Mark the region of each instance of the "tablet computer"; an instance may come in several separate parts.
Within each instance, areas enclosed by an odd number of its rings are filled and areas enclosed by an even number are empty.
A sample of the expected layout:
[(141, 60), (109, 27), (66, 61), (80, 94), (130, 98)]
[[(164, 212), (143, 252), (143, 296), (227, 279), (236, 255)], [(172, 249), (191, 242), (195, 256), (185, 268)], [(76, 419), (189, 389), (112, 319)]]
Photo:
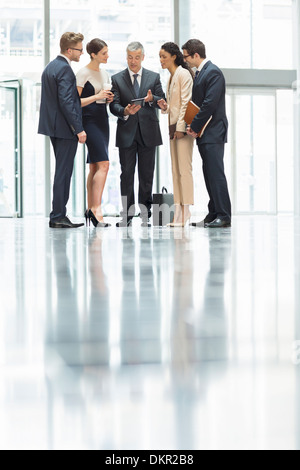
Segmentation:
[(145, 100), (144, 102), (145, 98), (137, 98), (139, 99), (135, 99), (131, 100), (131, 104), (134, 105), (140, 105), (142, 107), (144, 106)]

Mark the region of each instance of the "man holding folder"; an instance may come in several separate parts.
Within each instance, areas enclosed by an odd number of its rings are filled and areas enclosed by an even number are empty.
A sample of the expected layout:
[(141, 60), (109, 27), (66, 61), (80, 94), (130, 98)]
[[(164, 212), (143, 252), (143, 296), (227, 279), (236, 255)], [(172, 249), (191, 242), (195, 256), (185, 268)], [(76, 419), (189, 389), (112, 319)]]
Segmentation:
[[(197, 139), (197, 143), (201, 157), (203, 161), (203, 170), (205, 182), (210, 199), (208, 207), (209, 213), (204, 220), (204, 226), (208, 228), (222, 228), (231, 226), (231, 204), (226, 177), (224, 170), (224, 145), (227, 141), (228, 119), (227, 121), (225, 106), (225, 94), (226, 88), (224, 75), (219, 68), (206, 58), (206, 53), (205, 46), (200, 40), (192, 39), (187, 42), (182, 48), (185, 61), (192, 67), (197, 68), (193, 89), (192, 100), (200, 109), (193, 120), (191, 124), (187, 129), (187, 133)], [(203, 226), (203, 222), (191, 224), (198, 228)]]

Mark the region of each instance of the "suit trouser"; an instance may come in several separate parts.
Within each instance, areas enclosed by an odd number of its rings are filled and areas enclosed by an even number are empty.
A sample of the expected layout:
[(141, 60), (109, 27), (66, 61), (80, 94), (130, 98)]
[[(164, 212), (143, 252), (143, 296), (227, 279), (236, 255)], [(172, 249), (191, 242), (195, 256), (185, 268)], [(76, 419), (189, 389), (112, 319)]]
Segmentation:
[(172, 162), (173, 190), (174, 194), (174, 203), (180, 205), (194, 205), (194, 193), (193, 170), (192, 164), (194, 143), (194, 138), (186, 135), (184, 138), (170, 141), (171, 156)]
[(231, 221), (231, 203), (224, 168), (224, 144), (198, 144), (198, 148), (203, 162), (203, 172), (206, 185), (210, 200), (208, 205), (209, 213), (209, 218), (212, 221), (217, 218), (228, 221)]
[(74, 160), (78, 145), (78, 139), (70, 140), (51, 137), (51, 141), (53, 146), (56, 162), (53, 190), (53, 194), (52, 211), (50, 215), (50, 220), (52, 221), (59, 220), (65, 217), (67, 211), (66, 207), (69, 199), (70, 187), (74, 164)]
[(139, 195), (138, 200), (141, 212), (141, 216), (145, 218), (150, 218), (151, 216), (153, 182), (155, 165), (156, 147), (145, 147), (140, 131), (138, 126), (138, 128), (135, 139), (131, 147), (127, 148), (120, 148), (119, 151), (121, 170), (121, 191), (123, 211), (122, 214), (123, 217), (133, 217), (135, 214), (135, 203), (134, 182), (135, 170), (138, 156)]

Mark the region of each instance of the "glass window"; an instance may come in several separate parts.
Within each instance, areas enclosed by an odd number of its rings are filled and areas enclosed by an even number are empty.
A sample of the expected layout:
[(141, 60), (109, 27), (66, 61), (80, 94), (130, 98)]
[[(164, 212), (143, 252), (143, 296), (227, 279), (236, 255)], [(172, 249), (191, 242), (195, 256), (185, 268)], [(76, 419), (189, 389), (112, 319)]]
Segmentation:
[[(208, 56), (221, 67), (230, 68), (293, 69), (293, 38), (292, 15), (292, 0), (200, 0), (181, 1), (182, 15), (188, 8), (190, 27), (181, 26), (181, 41), (185, 42), (189, 37), (197, 37), (206, 44)], [(192, 13), (197, 11), (197, 15)]]
[[(198, 37), (205, 42), (209, 59), (224, 68), (262, 68), (293, 69), (292, 12), (293, 0), (180, 0), (180, 45), (191, 37)], [(0, 80), (19, 79), (22, 86), (23, 168), (24, 192), (23, 197), (24, 215), (44, 215), (45, 179), (44, 137), (37, 135), (40, 97), (40, 80), (43, 69), (43, 0), (0, 0), (0, 55), (1, 61)], [(111, 76), (126, 67), (126, 45), (133, 40), (139, 40), (144, 44), (146, 52), (145, 67), (160, 73), (165, 88), (169, 74), (161, 70), (158, 54), (162, 43), (173, 39), (173, 1), (147, 0), (111, 0), (107, 2), (96, 0), (51, 0), (51, 31), (50, 36), (51, 60), (59, 53), (59, 40), (63, 31), (81, 31), (85, 36), (85, 42), (99, 36), (108, 43), (110, 56), (106, 69)], [(293, 175), (293, 120), (292, 91), (276, 91), (276, 128), (266, 127), (272, 145), (271, 150), (277, 158), (277, 202), (279, 211), (289, 211), (293, 209)], [(227, 112), (230, 125), (230, 138), (226, 148), (226, 164), (229, 183), (232, 187), (244, 175), (242, 165), (245, 160), (240, 160), (237, 166), (232, 166), (232, 156), (235, 151), (232, 129), (250, 132), (250, 122), (237, 120), (240, 108), (251, 109), (251, 98), (246, 96), (232, 97), (229, 90)], [(0, 168), (0, 192), (6, 191), (5, 197), (9, 202), (7, 213), (15, 213), (14, 191), (11, 178), (14, 178), (12, 143), (12, 119), (5, 122), (6, 113), (10, 113), (12, 93), (1, 90), (1, 117), (4, 128), (8, 125), (8, 132), (0, 136), (1, 154), (11, 155), (8, 171)], [(110, 115), (111, 138), (110, 143), (110, 171), (104, 195), (104, 213), (114, 214), (119, 212), (120, 195), (119, 186), (120, 171), (118, 150), (115, 146), (116, 118)], [(84, 148), (80, 145), (76, 161), (69, 211), (82, 216), (84, 206), (86, 169)], [(158, 166), (160, 171), (155, 180), (154, 191), (165, 185), (172, 192), (172, 181), (167, 116), (160, 116), (164, 145), (158, 148)], [(202, 175), (201, 160), (196, 148), (194, 158), (194, 170), (196, 189), (195, 211), (206, 212), (207, 196)], [(259, 122), (268, 113), (274, 123), (274, 99), (252, 97), (254, 113)], [(269, 178), (276, 166), (273, 158), (268, 153), (268, 163), (263, 172)], [(90, 58), (85, 53), (79, 64), (73, 64), (74, 71), (87, 64)], [(260, 144), (253, 148), (258, 159), (263, 156), (259, 153)], [(259, 127), (254, 125), (255, 136), (259, 136)], [(52, 177), (55, 160), (52, 158)]]
[(278, 159), (277, 164), (278, 186), (277, 190), (278, 208), (278, 212), (294, 212), (294, 143), (293, 120), (293, 109), (294, 105), (293, 100), (293, 90), (278, 90), (276, 94), (277, 98), (277, 157)]
[[(40, 98), (40, 90), (38, 85), (43, 68), (43, 53), (42, 49), (43, 39), (43, 0), (20, 0), (13, 2), (9, 0), (0, 0), (1, 15), (0, 22), (0, 48), (1, 64), (0, 77), (1, 81), (5, 81), (18, 78), (22, 91), (20, 98), (22, 102), (22, 137), (23, 171), (22, 178), (24, 183), (23, 200), (23, 215), (44, 215), (45, 186), (44, 169), (44, 155), (43, 138), (37, 135), (38, 117)], [(1, 146), (6, 148), (1, 152), (11, 156), (7, 164), (14, 165), (12, 158), (13, 154), (10, 150), (11, 143), (9, 131), (1, 141)], [(10, 113), (8, 105), (6, 111)], [(12, 215), (17, 211), (13, 210)]]
[[(232, 201), (234, 215), (245, 214), (261, 214), (292, 213), (294, 209), (293, 200), (294, 189), (293, 114), (293, 90), (240, 89), (234, 88), (227, 88), (226, 105), (229, 124), (228, 142), (225, 146), (225, 170)], [(207, 214), (208, 196), (202, 170), (202, 161), (197, 147), (195, 144), (193, 159), (193, 168), (195, 192), (195, 205), (193, 209), (193, 216), (202, 216)], [(168, 184), (172, 189), (172, 180), (168, 165), (165, 160), (161, 166), (161, 184)]]
[(17, 117), (16, 113), (17, 95), (16, 89), (9, 83), (6, 84), (0, 84), (0, 124), (1, 128), (0, 141), (0, 217), (10, 217), (14, 215), (16, 211), (16, 154), (15, 150), (16, 146), (16, 139)]
[[(59, 42), (62, 32), (67, 30), (81, 32), (85, 35), (84, 45), (93, 38), (99, 37), (108, 43), (110, 59), (105, 67), (110, 76), (121, 71), (127, 66), (126, 57), (126, 47), (130, 42), (138, 40), (145, 46), (145, 56), (144, 67), (162, 74), (162, 81), (165, 88), (169, 72), (162, 73), (159, 58), (159, 52), (162, 44), (172, 39), (172, 1), (148, 0), (143, 1), (137, 0), (122, 1), (118, 0), (112, 0), (104, 5), (97, 0), (72, 0), (72, 11), (70, 15), (69, 6), (70, 2), (66, 0), (51, 0), (51, 59), (55, 57), (59, 51)], [(110, 169), (103, 197), (103, 213), (110, 215), (120, 214), (120, 176), (119, 153), (115, 145), (115, 140), (117, 120), (114, 116), (110, 115)], [(78, 203), (74, 204), (75, 200), (79, 201), (78, 190), (84, 198), (83, 189), (80, 179), (84, 172), (84, 158), (82, 154), (82, 148), (79, 149), (75, 164), (75, 178), (73, 178), (73, 188), (69, 206), (70, 211), (76, 207), (76, 215), (82, 215), (82, 205)], [(170, 168), (170, 160), (168, 146), (162, 146), (159, 150), (159, 160), (165, 162)], [(90, 59), (86, 51), (79, 64), (72, 64), (75, 73), (82, 67), (88, 64)], [(163, 120), (162, 131), (167, 144), (168, 138), (167, 121)], [(69, 19), (67, 28), (65, 22), (66, 15)], [(54, 162), (52, 158), (52, 176), (54, 171)]]
[(234, 214), (252, 213), (256, 214), (261, 213), (272, 214), (286, 212), (293, 212), (293, 192), (294, 188), (293, 171), (293, 94), (291, 90), (228, 89), (230, 106), (228, 115), (230, 123), (229, 142), (226, 151), (226, 160), (228, 171), (233, 202)]
[[(19, 0), (15, 2), (8, 0), (0, 0), (1, 15), (0, 22), (0, 50), (1, 62), (0, 79), (19, 78), (23, 80), (23, 117), (24, 197), (24, 215), (44, 215), (45, 181), (44, 139), (36, 133), (38, 124), (40, 96), (40, 80), (43, 69), (43, 0)], [(50, 4), (51, 10), (51, 31), (50, 35), (51, 61), (59, 52), (59, 41), (62, 33), (66, 31), (81, 31), (85, 36), (85, 42), (100, 35), (109, 45), (110, 59), (107, 69), (110, 75), (118, 72), (126, 66), (126, 45), (133, 40), (139, 40), (144, 44), (146, 52), (145, 67), (160, 72), (160, 64), (158, 54), (161, 45), (172, 37), (172, 1), (161, 2), (157, 0), (141, 2), (137, 0), (112, 0), (108, 2), (100, 2), (96, 0), (52, 0)], [(110, 116), (111, 128), (110, 152), (111, 166), (104, 196), (104, 211), (110, 214), (119, 213), (119, 177), (120, 173), (118, 151), (115, 147), (116, 118)], [(81, 145), (76, 160), (69, 210), (77, 215), (82, 215), (85, 192), (83, 179), (85, 175), (85, 156)], [(88, 63), (89, 59), (85, 53), (80, 64), (74, 65), (74, 71)], [(169, 162), (168, 149), (161, 149), (165, 159)], [(54, 159), (51, 158), (52, 178), (54, 169)]]
[(235, 95), (236, 139), (236, 149), (235, 160), (237, 179), (236, 177), (235, 200), (235, 208), (237, 213), (247, 213), (251, 212), (260, 213), (276, 213), (276, 138), (275, 93), (268, 94), (249, 94), (244, 93)]
[(45, 207), (45, 169), (44, 146), (44, 139), (42, 135), (37, 134), (41, 93), (41, 89), (40, 84), (30, 80), (23, 79), (22, 84), (23, 108), (23, 131), (22, 135), (23, 151), (23, 178), (24, 184), (23, 199), (24, 215), (44, 215)]
[(16, 2), (9, 0), (0, 0), (1, 15), (0, 20), (0, 48), (1, 64), (0, 79), (15, 78), (25, 78), (32, 79), (34, 82), (39, 81), (43, 64), (42, 50), (43, 38), (43, 0), (20, 0)]

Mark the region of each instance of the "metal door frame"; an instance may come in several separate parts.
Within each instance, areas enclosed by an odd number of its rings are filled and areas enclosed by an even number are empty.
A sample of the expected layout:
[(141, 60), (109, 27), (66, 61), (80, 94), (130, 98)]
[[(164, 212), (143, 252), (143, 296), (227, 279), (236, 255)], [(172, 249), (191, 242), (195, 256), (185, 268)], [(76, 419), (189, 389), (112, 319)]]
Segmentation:
[(14, 181), (15, 185), (14, 189), (15, 195), (15, 202), (14, 213), (16, 217), (23, 218), (23, 162), (22, 127), (22, 117), (23, 113), (22, 104), (22, 80), (13, 79), (9, 80), (0, 81), (0, 88), (13, 91), (14, 95), (14, 153), (15, 157), (14, 168)]

